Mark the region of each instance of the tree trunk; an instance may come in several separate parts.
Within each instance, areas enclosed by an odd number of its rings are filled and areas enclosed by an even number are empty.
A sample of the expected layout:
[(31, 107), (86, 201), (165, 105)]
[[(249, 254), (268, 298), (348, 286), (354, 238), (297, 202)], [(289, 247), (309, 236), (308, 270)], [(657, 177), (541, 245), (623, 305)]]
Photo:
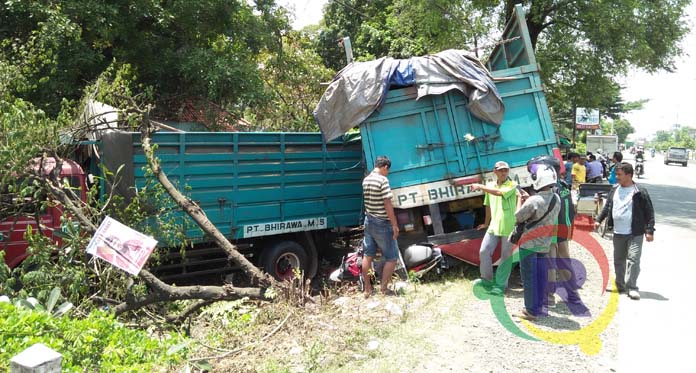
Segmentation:
[(150, 132), (150, 123), (146, 115), (141, 132), (141, 143), (149, 165), (157, 179), (167, 192), (174, 200), (198, 225), (205, 233), (212, 237), (215, 243), (226, 252), (229, 258), (241, 267), (242, 271), (251, 278), (252, 283), (267, 287), (271, 286), (275, 282), (270, 276), (264, 273), (245, 258), (237, 249), (214, 225), (207, 217), (202, 209), (194, 202), (182, 194), (170, 181), (161, 168), (159, 161), (155, 156), (151, 145)]

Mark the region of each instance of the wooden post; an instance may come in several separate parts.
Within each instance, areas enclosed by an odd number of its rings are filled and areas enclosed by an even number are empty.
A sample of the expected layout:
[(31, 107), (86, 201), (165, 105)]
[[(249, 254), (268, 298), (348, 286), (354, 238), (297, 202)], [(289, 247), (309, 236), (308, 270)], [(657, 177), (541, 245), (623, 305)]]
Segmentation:
[(41, 343), (37, 343), (26, 349), (11, 359), (10, 364), (10, 373), (60, 373), (62, 369), (62, 355)]

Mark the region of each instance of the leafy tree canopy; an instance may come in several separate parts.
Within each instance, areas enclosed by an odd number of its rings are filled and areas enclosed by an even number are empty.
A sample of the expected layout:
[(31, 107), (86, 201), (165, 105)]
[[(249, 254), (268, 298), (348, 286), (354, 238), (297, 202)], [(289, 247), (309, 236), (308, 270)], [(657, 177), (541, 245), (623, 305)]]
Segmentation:
[(207, 0), (201, 1), (173, 0), (140, 0), (124, 2), (103, 2), (84, 0), (49, 0), (40, 2), (9, 0), (0, 5), (0, 60), (16, 68), (20, 76), (7, 88), (19, 97), (31, 102), (51, 116), (57, 115), (61, 108), (61, 98), (76, 100), (81, 96), (82, 89), (113, 63), (131, 65), (141, 84), (152, 88), (160, 102), (176, 101), (194, 97), (211, 101), (229, 110), (238, 110), (268, 99), (257, 67), (256, 55), (263, 52), (281, 53), (281, 37), (289, 28), (285, 10), (276, 6), (274, 1), (258, 0), (252, 5), (246, 1)]
[(671, 147), (683, 147), (689, 149), (696, 149), (696, 140), (694, 137), (696, 134), (696, 129), (689, 127), (682, 127), (668, 131), (661, 130), (656, 132), (655, 138), (651, 141), (649, 145), (659, 150), (663, 151)]
[(634, 133), (635, 131), (634, 127), (630, 123), (630, 122), (624, 119), (616, 119), (609, 121), (602, 121), (602, 130), (604, 134), (616, 134), (618, 139), (618, 143), (624, 143), (628, 135)]
[(662, 70), (673, 71), (675, 58), (684, 53), (678, 43), (688, 31), (685, 14), (689, 0), (652, 1), (648, 0), (505, 0), (450, 1), (438, 0), (336, 0), (328, 2), (324, 18), (325, 27), (321, 32), (316, 42), (318, 52), (327, 66), (337, 69), (344, 65), (343, 56), (335, 41), (344, 36), (352, 37), (354, 54), (358, 60), (388, 55), (401, 58), (436, 52), (445, 48), (474, 49), (495, 39), (505, 21), (509, 19), (516, 4), (522, 4), (527, 12), (527, 21), (533, 45), (542, 70), (542, 75), (554, 121), (564, 127), (570, 126), (574, 106), (599, 108), (603, 116), (616, 119), (619, 114), (635, 107), (635, 104), (622, 102), (617, 77), (622, 75), (632, 66), (652, 72)]

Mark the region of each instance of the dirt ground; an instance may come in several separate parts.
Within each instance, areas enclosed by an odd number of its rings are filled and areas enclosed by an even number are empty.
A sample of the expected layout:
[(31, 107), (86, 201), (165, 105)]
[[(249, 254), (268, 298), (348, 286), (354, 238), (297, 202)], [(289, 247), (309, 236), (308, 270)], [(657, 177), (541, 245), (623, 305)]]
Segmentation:
[[(402, 295), (394, 297), (374, 296), (366, 300), (357, 291), (355, 283), (329, 288), (329, 293), (300, 308), (281, 304), (265, 305), (260, 308), (233, 306), (210, 312), (193, 327), (193, 334), (199, 342), (194, 355), (200, 357), (226, 357), (209, 359), (214, 372), (336, 372), (370, 371), (389, 372), (439, 371), (615, 371), (617, 348), (617, 322), (605, 313), (610, 309), (610, 293), (603, 293), (602, 273), (599, 266), (588, 250), (573, 241), (570, 254), (585, 265), (587, 277), (580, 292), (583, 302), (590, 309), (591, 316), (574, 316), (561, 300), (549, 308), (549, 315), (529, 325), (514, 321), (506, 327), (498, 320), (521, 309), (523, 300), (518, 272), (513, 272), (504, 300), (503, 316), (496, 317), (490, 300), (481, 300), (474, 293), (471, 281), (478, 277), (478, 268), (466, 265), (451, 269), (442, 275), (429, 274), (425, 279), (407, 284)], [(610, 253), (611, 242), (592, 234), (605, 253)], [(579, 342), (595, 347), (595, 351), (582, 351)], [(541, 338), (525, 339), (517, 334)], [(596, 334), (598, 344), (589, 343)], [(227, 312), (235, 315), (225, 322)], [(611, 257), (607, 254), (609, 267), (612, 268)], [(605, 319), (609, 325), (599, 325)]]

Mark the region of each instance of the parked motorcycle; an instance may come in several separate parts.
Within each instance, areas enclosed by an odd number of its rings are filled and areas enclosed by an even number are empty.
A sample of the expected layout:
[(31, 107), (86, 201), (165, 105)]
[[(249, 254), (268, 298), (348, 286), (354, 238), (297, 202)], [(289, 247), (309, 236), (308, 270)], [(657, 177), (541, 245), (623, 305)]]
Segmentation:
[[(448, 267), (440, 249), (428, 244), (416, 244), (408, 247), (400, 257), (395, 272), (403, 281), (409, 277), (408, 272), (413, 276), (419, 277), (435, 268), (438, 274)], [(364, 283), (361, 275), (362, 271), (362, 264), (363, 252), (361, 248), (343, 257), (341, 265), (329, 275), (329, 279), (335, 282), (358, 282), (360, 291), (364, 290)], [(377, 279), (381, 278), (382, 269), (384, 262), (378, 258), (373, 259), (373, 270)]]

